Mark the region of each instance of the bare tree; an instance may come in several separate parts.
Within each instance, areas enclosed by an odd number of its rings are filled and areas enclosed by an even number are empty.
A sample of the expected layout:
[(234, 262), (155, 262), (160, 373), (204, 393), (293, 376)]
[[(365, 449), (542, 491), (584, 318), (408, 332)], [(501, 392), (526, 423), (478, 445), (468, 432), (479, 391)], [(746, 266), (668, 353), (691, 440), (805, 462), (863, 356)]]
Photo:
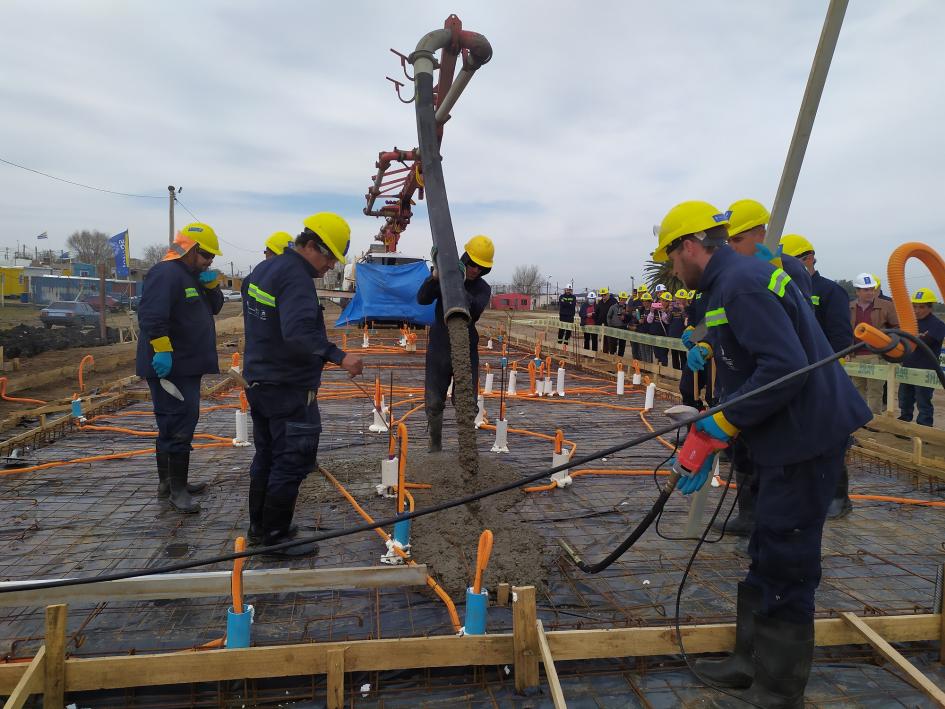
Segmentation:
[(145, 248), (141, 260), (145, 269), (148, 269), (161, 261), (162, 261), (168, 250), (167, 246), (163, 244), (152, 244)]
[(110, 235), (96, 230), (83, 230), (75, 232), (67, 238), (67, 247), (72, 253), (74, 258), (81, 262), (96, 265), (115, 261), (112, 248), (108, 241)]
[(513, 291), (522, 293), (528, 295), (539, 295), (541, 287), (541, 280), (540, 269), (536, 264), (516, 266), (512, 278), (512, 287)]

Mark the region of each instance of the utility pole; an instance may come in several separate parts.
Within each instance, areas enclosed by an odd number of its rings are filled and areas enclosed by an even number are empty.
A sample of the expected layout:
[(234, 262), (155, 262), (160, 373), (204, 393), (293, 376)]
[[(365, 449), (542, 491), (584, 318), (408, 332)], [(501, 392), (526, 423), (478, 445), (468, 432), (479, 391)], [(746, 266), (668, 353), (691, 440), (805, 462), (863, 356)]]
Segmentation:
[(168, 243), (169, 247), (173, 247), (175, 232), (175, 218), (174, 211), (176, 196), (176, 189), (174, 185), (168, 186), (169, 196), (169, 241)]
[(105, 276), (107, 267), (107, 263), (102, 263), (100, 268), (99, 285), (100, 328), (100, 334), (102, 345), (108, 344), (107, 339), (106, 310), (106, 280)]

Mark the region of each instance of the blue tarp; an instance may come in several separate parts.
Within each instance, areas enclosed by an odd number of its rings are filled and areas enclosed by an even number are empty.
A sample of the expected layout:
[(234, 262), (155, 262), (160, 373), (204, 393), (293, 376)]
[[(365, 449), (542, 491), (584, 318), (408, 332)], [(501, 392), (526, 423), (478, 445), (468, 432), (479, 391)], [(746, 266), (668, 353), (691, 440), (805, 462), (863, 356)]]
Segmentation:
[(416, 295), (420, 286), (429, 275), (429, 267), (422, 261), (401, 265), (380, 265), (363, 262), (356, 265), (356, 293), (337, 321), (335, 326), (360, 325), (367, 321), (386, 321), (426, 326), (433, 324), (435, 310), (434, 305), (422, 306), (416, 303)]

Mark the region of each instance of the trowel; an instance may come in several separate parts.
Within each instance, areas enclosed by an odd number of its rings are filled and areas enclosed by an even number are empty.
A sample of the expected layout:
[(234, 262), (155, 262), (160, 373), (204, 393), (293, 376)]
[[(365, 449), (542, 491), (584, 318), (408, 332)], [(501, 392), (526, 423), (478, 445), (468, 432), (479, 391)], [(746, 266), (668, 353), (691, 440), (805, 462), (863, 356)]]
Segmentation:
[(169, 394), (180, 401), (184, 401), (184, 397), (183, 395), (175, 384), (167, 379), (161, 378), (159, 382), (162, 388)]

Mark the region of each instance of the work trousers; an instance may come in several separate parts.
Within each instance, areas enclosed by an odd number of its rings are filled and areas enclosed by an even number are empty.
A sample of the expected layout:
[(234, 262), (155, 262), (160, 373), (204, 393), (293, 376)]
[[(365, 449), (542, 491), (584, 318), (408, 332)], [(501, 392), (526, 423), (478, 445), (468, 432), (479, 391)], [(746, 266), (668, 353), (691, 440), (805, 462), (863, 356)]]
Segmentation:
[(785, 466), (763, 465), (754, 460), (752, 488), (756, 491), (755, 508), (755, 527), (749, 542), (750, 566), (745, 582), (763, 592), (762, 613), (770, 617), (801, 624), (813, 622), (815, 592), (821, 578), (821, 549), (822, 533), (828, 507), (834, 495), (844, 462), (844, 446), (815, 458)]
[(159, 453), (174, 454), (190, 453), (194, 433), (199, 417), (201, 376), (176, 376), (172, 373), (166, 379), (176, 385), (185, 400), (181, 401), (168, 393), (160, 386), (160, 380), (156, 377), (146, 379), (151, 393), (158, 434), (155, 447)]
[(584, 333), (584, 350), (591, 350), (595, 352), (598, 350), (598, 337), (597, 333)]
[(686, 361), (686, 353), (678, 350), (671, 350), (672, 367), (677, 370), (681, 370), (685, 367)]
[[(571, 330), (562, 328), (558, 328), (557, 340), (559, 344), (566, 344), (569, 342), (571, 335)], [(572, 323), (573, 320), (569, 321), (563, 320), (560, 322), (565, 322)]]
[(250, 467), (251, 478), (265, 480), (267, 494), (277, 497), (294, 499), (298, 494), (300, 484), (316, 466), (317, 451), (322, 428), (317, 401), (317, 391), (283, 384), (255, 383), (246, 390), (252, 419), (255, 454)]
[(927, 387), (900, 383), (898, 396), (901, 415), (899, 419), (912, 422), (914, 407), (918, 408), (917, 424), (932, 427), (934, 416), (933, 396), (934, 390)]
[[(883, 393), (886, 381), (878, 379), (869, 379), (861, 377), (853, 377), (853, 381), (856, 388), (874, 414), (881, 414), (885, 410)], [(880, 357), (875, 355), (858, 355), (855, 359), (856, 362), (866, 364), (879, 364), (883, 362)]]
[[(453, 377), (452, 361), (448, 349), (434, 348), (428, 349), (425, 361), (425, 387), (424, 396), (425, 410), (428, 421), (441, 415), (445, 408), (446, 397), (450, 382)], [(474, 394), (478, 396), (478, 373), (479, 359), (477, 351), (472, 351), (470, 358), (472, 369), (472, 375), (475, 389)]]
[(667, 348), (653, 347), (653, 355), (658, 363), (664, 366), (668, 366), (668, 354), (669, 350)]

